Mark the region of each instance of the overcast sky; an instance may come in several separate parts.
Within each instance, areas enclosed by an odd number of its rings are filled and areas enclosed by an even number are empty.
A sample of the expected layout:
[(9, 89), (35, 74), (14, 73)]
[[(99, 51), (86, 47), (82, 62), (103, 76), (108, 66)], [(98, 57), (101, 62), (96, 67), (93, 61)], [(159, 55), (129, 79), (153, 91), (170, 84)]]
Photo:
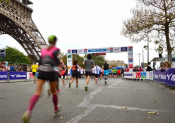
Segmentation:
[[(38, 0), (34, 1), (30, 0), (34, 3), (33, 6), (33, 12), (32, 16), (33, 20), (37, 26), (46, 41), (47, 41), (47, 37), (51, 34), (55, 34), (59, 39), (57, 46), (61, 49), (62, 52), (66, 53), (68, 49), (72, 49), (95, 48), (112, 47), (129, 46), (133, 46), (134, 56), (134, 65), (139, 65), (139, 58), (138, 53), (142, 53), (142, 47), (148, 43), (144, 42), (136, 43), (131, 43), (129, 39), (121, 35), (122, 23), (123, 21), (132, 17), (130, 10), (136, 6), (136, 0)], [(18, 42), (14, 40), (14, 39), (7, 35), (0, 35), (0, 48), (8, 46), (14, 47), (18, 49), (23, 52), (25, 52)], [(124, 60), (126, 64), (128, 62), (127, 53), (112, 53), (106, 55), (106, 59), (111, 60)], [(154, 50), (150, 50), (150, 61), (154, 57), (158, 57), (158, 52), (157, 54)], [(144, 57), (144, 61), (147, 62), (147, 54), (145, 50)], [(155, 49), (155, 45), (152, 43), (150, 47), (151, 49)], [(142, 62), (142, 55), (141, 60)]]

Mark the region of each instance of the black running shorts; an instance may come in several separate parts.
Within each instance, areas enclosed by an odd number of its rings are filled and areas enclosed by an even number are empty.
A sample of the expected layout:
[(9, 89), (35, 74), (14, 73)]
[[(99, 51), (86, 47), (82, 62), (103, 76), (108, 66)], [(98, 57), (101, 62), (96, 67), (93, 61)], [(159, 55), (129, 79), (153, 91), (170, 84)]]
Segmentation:
[(99, 74), (95, 74), (95, 78), (98, 78), (99, 76)]
[(88, 71), (87, 70), (85, 75), (87, 76), (91, 76), (92, 74), (92, 72)]
[(48, 80), (50, 82), (54, 82), (58, 80), (58, 73), (56, 72), (51, 72), (39, 71), (38, 79), (44, 80)]
[(75, 77), (78, 78), (78, 74), (79, 76), (78, 71), (73, 71), (72, 73), (72, 77), (75, 78)]
[(35, 76), (36, 72), (32, 72), (33, 76)]

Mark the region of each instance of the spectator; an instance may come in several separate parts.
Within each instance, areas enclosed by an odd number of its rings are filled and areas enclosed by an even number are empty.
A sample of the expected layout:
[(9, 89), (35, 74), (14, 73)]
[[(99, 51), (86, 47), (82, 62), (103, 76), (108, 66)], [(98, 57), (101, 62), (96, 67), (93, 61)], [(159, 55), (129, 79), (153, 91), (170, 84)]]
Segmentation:
[(151, 65), (150, 64), (152, 63), (148, 62), (147, 68), (146, 71), (152, 71)]
[(10, 70), (10, 65), (8, 65), (7, 68), (7, 72), (11, 71)]
[(167, 60), (165, 63), (164, 61), (165, 69), (173, 68), (172, 67), (172, 66)]
[(6, 67), (4, 65), (2, 71), (5, 72), (6, 71)]
[(143, 71), (142, 67), (138, 67), (137, 70), (141, 72), (142, 71)]
[[(153, 64), (153, 70), (156, 70), (155, 65), (156, 65), (156, 61), (154, 61)], [(148, 63), (150, 63), (149, 61)]]
[(12, 63), (10, 66), (10, 71), (14, 71), (14, 67)]
[(14, 71), (18, 71), (18, 68), (16, 64), (14, 64)]
[(165, 70), (165, 66), (164, 62), (161, 62), (160, 65), (161, 72), (164, 72)]

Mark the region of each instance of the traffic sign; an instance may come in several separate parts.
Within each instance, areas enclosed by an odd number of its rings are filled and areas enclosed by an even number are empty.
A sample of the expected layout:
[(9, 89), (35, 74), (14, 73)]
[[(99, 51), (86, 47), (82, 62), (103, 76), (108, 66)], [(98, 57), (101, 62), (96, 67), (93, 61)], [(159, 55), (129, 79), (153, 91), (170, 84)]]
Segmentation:
[(0, 50), (0, 57), (5, 57), (6, 55), (6, 51), (4, 50)]

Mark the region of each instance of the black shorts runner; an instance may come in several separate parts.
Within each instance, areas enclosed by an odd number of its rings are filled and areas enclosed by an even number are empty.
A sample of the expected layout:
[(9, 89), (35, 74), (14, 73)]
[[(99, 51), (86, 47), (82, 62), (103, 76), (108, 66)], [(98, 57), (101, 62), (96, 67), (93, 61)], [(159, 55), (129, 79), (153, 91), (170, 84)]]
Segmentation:
[(35, 76), (36, 72), (32, 72), (33, 76)]
[(72, 73), (72, 77), (75, 78), (75, 77), (78, 78), (78, 74), (79, 76), (78, 71), (73, 71)]
[(51, 72), (39, 71), (38, 79), (44, 80), (48, 80), (50, 82), (54, 82), (58, 80), (58, 73), (56, 72)]
[(95, 78), (98, 78), (99, 76), (99, 74), (95, 74)]
[(88, 71), (87, 70), (85, 75), (87, 76), (91, 76), (92, 74), (92, 72)]

